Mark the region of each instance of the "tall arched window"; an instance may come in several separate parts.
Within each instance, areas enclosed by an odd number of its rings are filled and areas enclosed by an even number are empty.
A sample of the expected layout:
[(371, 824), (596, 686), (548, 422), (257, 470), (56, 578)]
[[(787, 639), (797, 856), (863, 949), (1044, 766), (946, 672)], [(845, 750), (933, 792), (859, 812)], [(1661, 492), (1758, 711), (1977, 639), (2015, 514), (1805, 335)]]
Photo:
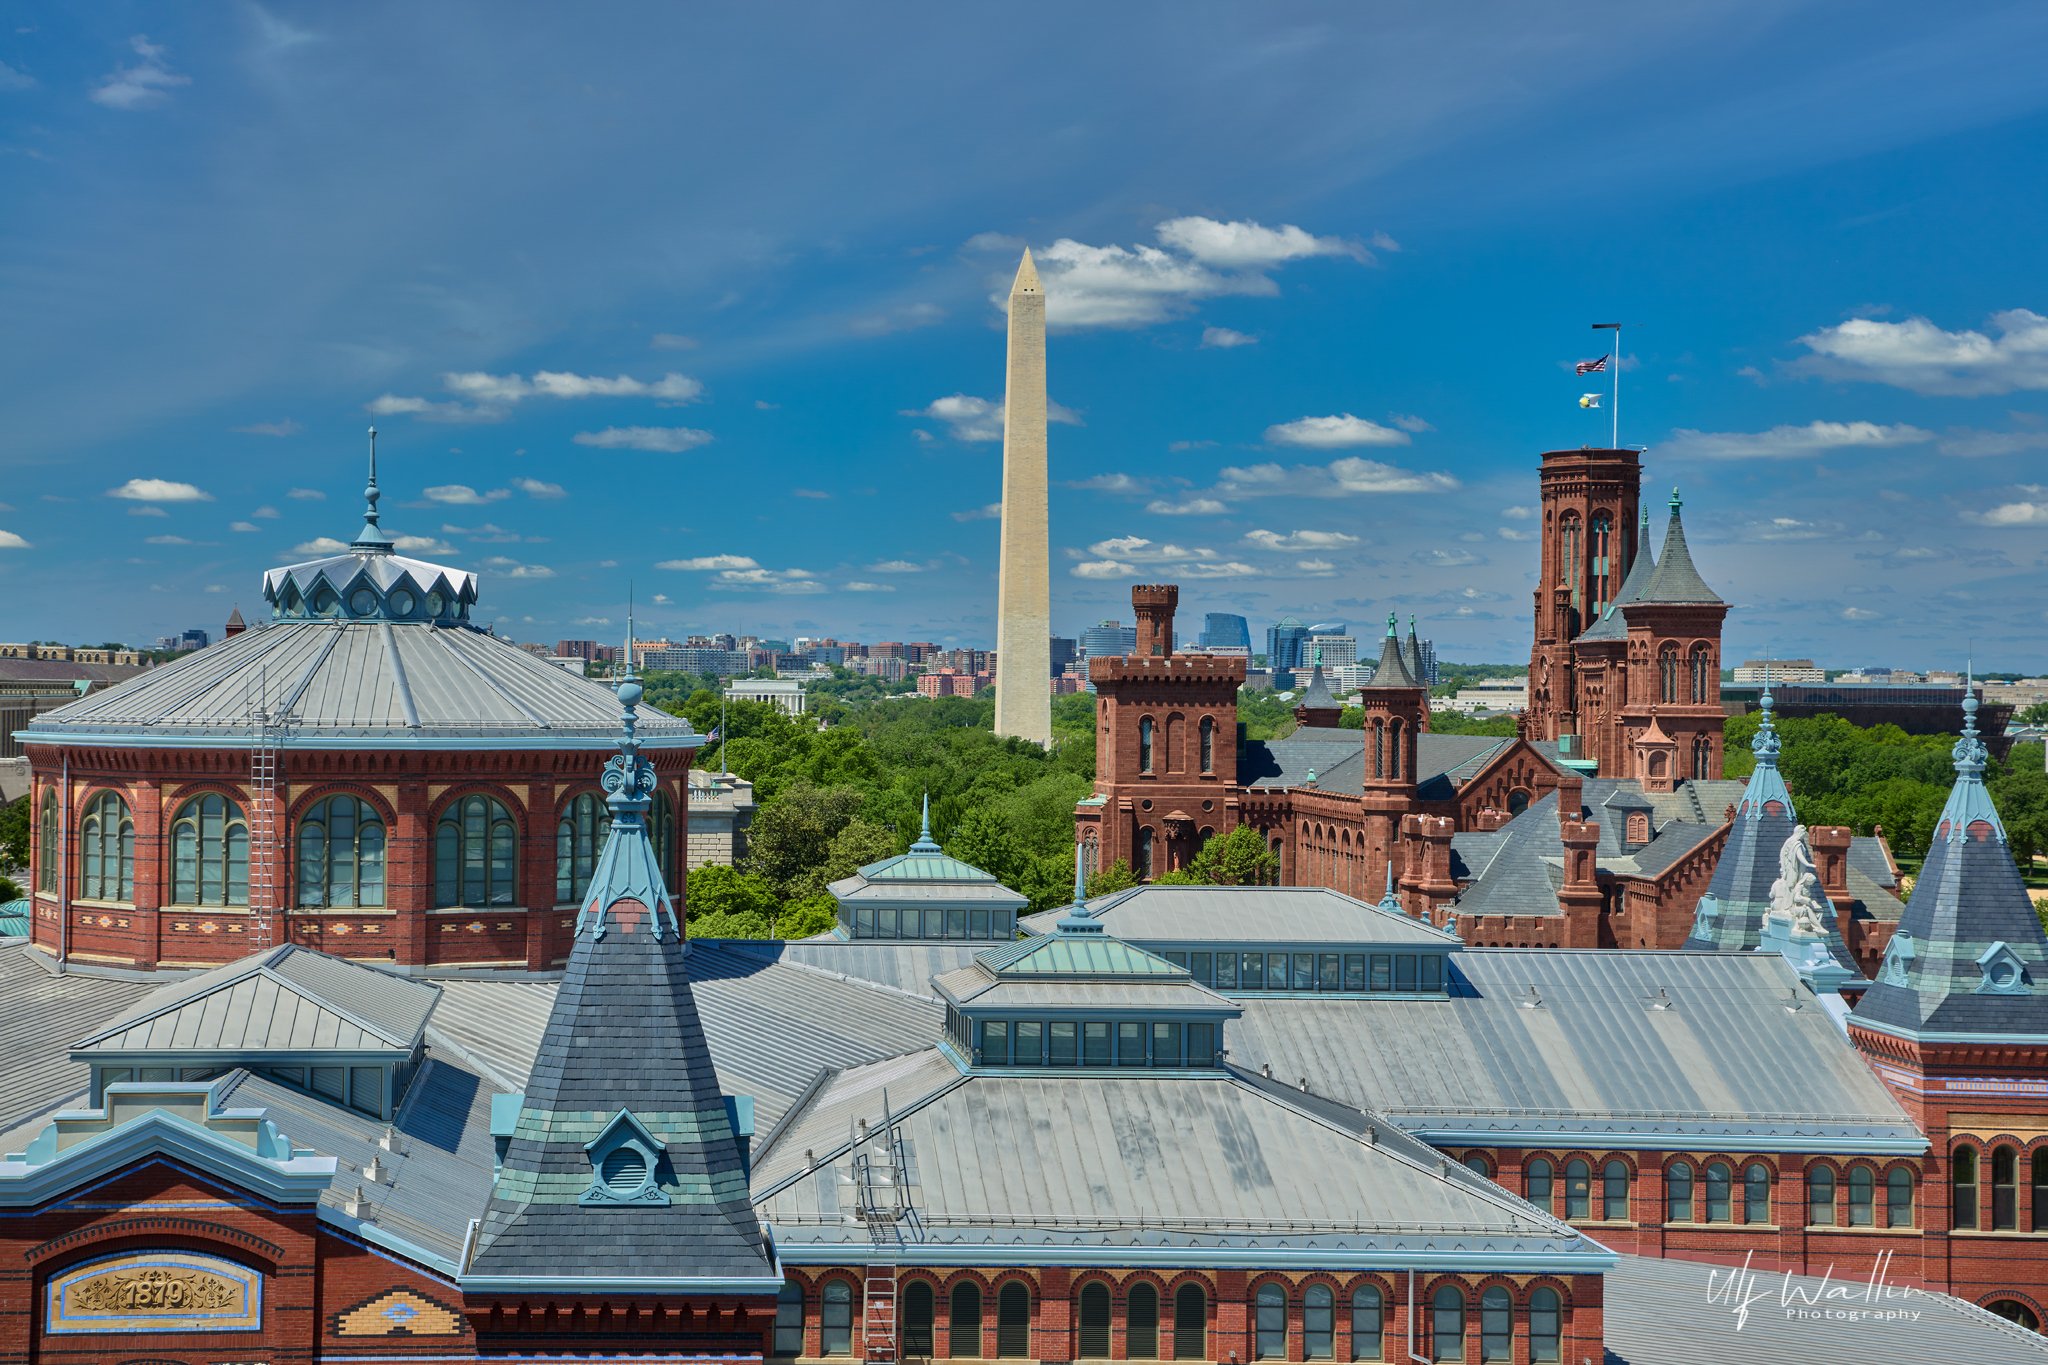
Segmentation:
[(1255, 1297), (1255, 1360), (1285, 1360), (1287, 1353), (1287, 1305), (1284, 1291), (1278, 1284), (1266, 1283), (1259, 1288)]
[(1334, 1295), (1329, 1287), (1319, 1283), (1308, 1285), (1303, 1296), (1303, 1356), (1305, 1360), (1328, 1360), (1334, 1356)]
[(1975, 1229), (1979, 1224), (1978, 1175), (1978, 1157), (1975, 1149), (1963, 1146), (1954, 1152), (1951, 1160), (1952, 1226), (1959, 1229)]
[(1602, 1218), (1607, 1221), (1626, 1221), (1629, 1217), (1629, 1171), (1626, 1163), (1619, 1159), (1610, 1159), (1603, 1168), (1603, 1187)]
[(804, 1353), (804, 1291), (801, 1283), (787, 1280), (777, 1297), (773, 1347), (775, 1356), (792, 1359)]
[(1022, 1358), (1030, 1356), (1030, 1291), (1023, 1283), (1013, 1280), (1004, 1285), (998, 1294), (997, 1313), (997, 1355), (1006, 1358)]
[(1692, 646), (1689, 657), (1690, 685), (1690, 700), (1696, 704), (1718, 700), (1718, 680), (1710, 666), (1710, 651), (1708, 646), (1702, 643)]
[(1836, 1221), (1836, 1175), (1830, 1167), (1816, 1166), (1808, 1170), (1807, 1187), (1809, 1209), (1807, 1221), (1810, 1226), (1833, 1226)]
[(297, 904), (302, 907), (377, 907), (385, 905), (387, 827), (374, 807), (351, 795), (334, 795), (315, 804), (301, 817), (297, 829)]
[(1688, 1162), (1680, 1161), (1672, 1164), (1666, 1171), (1667, 1223), (1689, 1223), (1695, 1220), (1694, 1170)]
[(482, 907), (515, 903), (517, 829), (505, 806), (492, 797), (474, 793), (451, 804), (444, 810), (437, 825), (435, 848), (436, 907)]
[(1389, 726), (1388, 736), (1390, 779), (1397, 781), (1402, 780), (1404, 768), (1404, 751), (1405, 729), (1400, 719), (1394, 719)]
[[(2033, 1226), (2036, 1231), (2048, 1231), (2048, 1146), (2035, 1149), (2031, 1159), (2032, 1192), (2031, 1199)], [(1904, 1177), (1908, 1215), (1910, 1221), (1911, 1177), (1902, 1167), (1892, 1173), (1892, 1177)]]
[(1512, 1360), (1513, 1324), (1512, 1300), (1508, 1290), (1499, 1284), (1486, 1288), (1481, 1297), (1481, 1360), (1487, 1362), (1506, 1362)]
[(1769, 1169), (1758, 1161), (1746, 1167), (1743, 1179), (1743, 1221), (1747, 1224), (1767, 1224), (1771, 1222), (1771, 1179)]
[(1141, 826), (1137, 831), (1135, 852), (1137, 865), (1135, 871), (1141, 880), (1148, 880), (1153, 876), (1154, 850), (1154, 838), (1152, 829), (1148, 826)]
[[(1886, 1182), (1887, 1226), (1897, 1228), (1914, 1226), (1912, 1172), (1904, 1167), (1896, 1167), (1887, 1174)], [(2041, 1186), (2039, 1182), (2044, 1167), (2043, 1156), (2048, 1154), (2048, 1149), (2036, 1154), (2035, 1164), (2037, 1176), (2036, 1199), (2036, 1227), (2041, 1226), (2043, 1213), (2048, 1211), (2044, 1206)]]
[(1083, 1285), (1079, 1297), (1078, 1330), (1079, 1355), (1084, 1359), (1107, 1359), (1110, 1353), (1111, 1319), (1111, 1295), (1107, 1285), (1098, 1280)]
[(1351, 1310), (1352, 1345), (1351, 1356), (1354, 1361), (1376, 1361), (1384, 1358), (1384, 1298), (1378, 1287), (1371, 1285), (1361, 1285), (1353, 1292)]
[(1711, 769), (1712, 742), (1707, 735), (1702, 734), (1694, 737), (1692, 744), (1692, 755), (1691, 774), (1694, 780), (1702, 781), (1709, 780)]
[(1538, 1158), (1529, 1163), (1526, 1173), (1527, 1200), (1546, 1213), (1553, 1212), (1554, 1167), (1548, 1159)]
[(1560, 519), (1560, 579), (1569, 590), (1570, 606), (1575, 613), (1583, 610), (1582, 592), (1582, 528), (1576, 513), (1567, 511)]
[(674, 804), (666, 790), (657, 790), (651, 814), (652, 824), (650, 832), (657, 860), (668, 888), (673, 893), (676, 887), (677, 878), (674, 857), (676, 829), (676, 820)]
[(53, 894), (57, 891), (59, 874), (58, 843), (59, 821), (57, 795), (55, 789), (46, 789), (43, 795), (39, 820), (36, 862), (38, 890)]
[(179, 905), (246, 905), (248, 901), (248, 825), (239, 805), (218, 793), (208, 793), (187, 801), (177, 810), (172, 823), (172, 903)]
[(1372, 723), (1373, 737), (1373, 775), (1375, 779), (1385, 778), (1385, 728), (1384, 721), (1376, 718)]
[(955, 1358), (979, 1358), (982, 1353), (982, 1294), (978, 1284), (964, 1280), (954, 1286), (950, 1298), (951, 1355)]
[(847, 1280), (835, 1278), (825, 1282), (821, 1296), (821, 1354), (828, 1356), (849, 1356), (853, 1350), (853, 1288)]
[(1465, 1358), (1465, 1301), (1463, 1293), (1457, 1287), (1446, 1284), (1433, 1294), (1431, 1316), (1432, 1356), (1437, 1362), (1462, 1362)]
[(1727, 1162), (1715, 1161), (1708, 1164), (1705, 1171), (1706, 1221), (1712, 1223), (1727, 1223), (1732, 1221), (1732, 1170)]
[(1850, 1226), (1874, 1226), (1874, 1173), (1870, 1165), (1858, 1164), (1851, 1167), (1848, 1173), (1848, 1222)]
[(1159, 1356), (1158, 1343), (1159, 1300), (1156, 1286), (1141, 1282), (1132, 1286), (1128, 1292), (1126, 1308), (1126, 1357), (1133, 1359), (1153, 1359)]
[(102, 792), (89, 803), (80, 827), (80, 855), (79, 896), (88, 899), (123, 902), (133, 901), (134, 823), (124, 799), (112, 792)]
[(1532, 1362), (1559, 1362), (1561, 1358), (1561, 1301), (1557, 1291), (1546, 1286), (1539, 1287), (1531, 1294), (1529, 1312)]
[(931, 1283), (921, 1280), (912, 1280), (905, 1288), (903, 1296), (903, 1314), (901, 1334), (903, 1353), (911, 1357), (928, 1358), (933, 1354), (934, 1292)]
[(1200, 771), (1205, 774), (1214, 773), (1214, 747), (1216, 724), (1214, 717), (1204, 716), (1200, 722), (1199, 733), (1199, 753)]
[(1565, 1218), (1570, 1219), (1590, 1219), (1590, 1165), (1586, 1160), (1576, 1158), (1567, 1163), (1565, 1170)]
[(566, 904), (579, 901), (587, 888), (611, 823), (610, 809), (598, 794), (586, 792), (575, 797), (564, 809), (558, 824), (556, 838), (556, 904)]
[(1603, 613), (1612, 595), (1612, 586), (1617, 567), (1613, 562), (1612, 531), (1612, 518), (1604, 511), (1595, 514), (1590, 523), (1592, 617), (1596, 618)]
[(1676, 703), (1679, 698), (1679, 653), (1676, 644), (1665, 644), (1659, 652), (1659, 695), (1662, 703)]
[(1994, 1149), (1991, 1162), (1992, 1204), (1992, 1229), (1997, 1230), (2015, 1230), (2017, 1226), (2017, 1150), (2009, 1145), (2000, 1145)]
[(1184, 729), (1185, 725), (1184, 717), (1176, 713), (1169, 715), (1166, 724), (1166, 771), (1177, 774), (1185, 770), (1186, 762)]
[(1183, 1283), (1176, 1291), (1174, 1298), (1174, 1359), (1182, 1361), (1206, 1360), (1207, 1299), (1202, 1287), (1195, 1282)]
[(1140, 717), (1138, 729), (1139, 746), (1138, 751), (1138, 764), (1139, 772), (1148, 774), (1153, 772), (1153, 748), (1154, 722), (1150, 716)]

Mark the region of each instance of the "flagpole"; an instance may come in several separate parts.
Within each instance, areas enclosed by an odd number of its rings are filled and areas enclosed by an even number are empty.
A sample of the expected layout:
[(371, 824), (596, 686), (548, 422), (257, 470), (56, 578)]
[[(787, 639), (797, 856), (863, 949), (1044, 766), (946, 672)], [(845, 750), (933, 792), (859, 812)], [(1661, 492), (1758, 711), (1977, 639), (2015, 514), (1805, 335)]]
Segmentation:
[(1619, 449), (1618, 434), (1618, 418), (1619, 406), (1618, 395), (1619, 377), (1622, 366), (1622, 330), (1620, 324), (1616, 324), (1612, 385), (1611, 440), (1611, 449)]

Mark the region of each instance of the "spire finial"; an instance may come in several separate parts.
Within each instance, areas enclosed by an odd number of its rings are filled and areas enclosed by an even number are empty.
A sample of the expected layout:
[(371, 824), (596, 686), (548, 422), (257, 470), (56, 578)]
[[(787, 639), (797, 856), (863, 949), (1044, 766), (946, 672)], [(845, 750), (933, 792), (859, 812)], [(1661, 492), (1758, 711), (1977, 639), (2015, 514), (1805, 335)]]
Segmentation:
[(1678, 515), (1683, 504), (1678, 487), (1674, 485), (1669, 502), (1670, 511), (1674, 517)]
[(628, 618), (624, 646), (624, 662), (625, 674), (630, 677), (633, 672), (634, 612), (633, 586), (629, 579), (629, 601)]
[(931, 837), (929, 813), (929, 796), (928, 791), (923, 794), (920, 838), (928, 841)]
[(1322, 663), (1322, 649), (1321, 645), (1317, 645), (1314, 650), (1313, 655), (1313, 667), (1320, 668)]
[(1752, 741), (1752, 749), (1759, 766), (1775, 766), (1781, 747), (1781, 741), (1775, 730), (1774, 719), (1774, 707), (1775, 703), (1770, 684), (1770, 665), (1766, 662), (1764, 684), (1759, 700), (1760, 712), (1759, 728)]
[(391, 537), (380, 529), (378, 506), (380, 496), (376, 465), (376, 429), (372, 427), (368, 430), (369, 441), (368, 476), (364, 492), (366, 503), (363, 527), (351, 548), (361, 550), (389, 552), (393, 543)]
[(1396, 638), (1398, 631), (1398, 617), (1396, 612), (1390, 611), (1387, 621), (1387, 638)]
[(1083, 855), (1083, 844), (1077, 840), (1075, 852), (1074, 886), (1072, 904), (1077, 910), (1085, 908), (1085, 881)]

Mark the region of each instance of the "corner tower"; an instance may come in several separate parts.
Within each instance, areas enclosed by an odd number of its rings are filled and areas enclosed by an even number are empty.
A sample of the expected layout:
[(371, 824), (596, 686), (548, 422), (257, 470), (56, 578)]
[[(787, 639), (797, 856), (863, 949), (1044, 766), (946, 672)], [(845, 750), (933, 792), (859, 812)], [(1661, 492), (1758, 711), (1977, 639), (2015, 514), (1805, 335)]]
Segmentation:
[(1426, 685), (1414, 675), (1398, 632), (1397, 616), (1390, 612), (1380, 656), (1373, 677), (1360, 690), (1363, 753), (1361, 783), (1361, 803), (1366, 862), (1393, 862), (1402, 818), (1416, 809), (1418, 736), (1425, 727), (1428, 708)]
[(995, 734), (1051, 744), (1048, 467), (1045, 297), (1029, 250), (1025, 251), (1009, 296), (997, 638), (998, 657), (995, 690)]
[(1721, 633), (1728, 606), (1702, 579), (1690, 555), (1681, 518), (1682, 500), (1674, 487), (1664, 543), (1641, 596), (1618, 607), (1627, 627), (1627, 696), (1620, 713), (1624, 752), (1597, 755), (1603, 776), (1634, 776), (1652, 790), (1671, 790), (1681, 779), (1710, 780), (1722, 777), (1724, 712), (1720, 701)]
[(1585, 758), (1573, 641), (1614, 602), (1633, 560), (1626, 531), (1637, 519), (1641, 475), (1640, 454), (1635, 450), (1583, 448), (1545, 453), (1541, 458), (1540, 483), (1541, 548), (1538, 583), (1534, 596), (1529, 698), (1521, 729), (1526, 740), (1556, 742), (1565, 758)]

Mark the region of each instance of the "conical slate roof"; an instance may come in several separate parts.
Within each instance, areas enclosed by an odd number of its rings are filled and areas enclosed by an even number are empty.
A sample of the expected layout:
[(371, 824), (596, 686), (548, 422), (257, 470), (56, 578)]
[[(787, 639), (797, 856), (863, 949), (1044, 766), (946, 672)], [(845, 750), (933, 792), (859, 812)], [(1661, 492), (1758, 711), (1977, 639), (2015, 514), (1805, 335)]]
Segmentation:
[(618, 690), (625, 736), (603, 779), (614, 821), (577, 923), (576, 938), (463, 1280), (471, 1288), (503, 1290), (527, 1286), (568, 1293), (594, 1286), (773, 1294), (783, 1278), (751, 1203), (746, 1165), (725, 1096), (716, 1079), (692, 991), (680, 918), (664, 886), (644, 820), (656, 782), (652, 767), (640, 754), (633, 711), (642, 690), (630, 673)]
[(1415, 616), (1411, 614), (1409, 622), (1409, 631), (1405, 644), (1404, 661), (1408, 666), (1411, 675), (1420, 685), (1426, 681), (1427, 673), (1417, 632)]
[(1964, 697), (1965, 725), (1952, 753), (1957, 778), (1940, 818), (1927, 858), (1875, 980), (1851, 1016), (1857, 1024), (1911, 1039), (2048, 1043), (2048, 942), (2019, 875), (2000, 817), (1982, 780), (1988, 754), (1974, 723), (1978, 704), (1973, 688)]
[(1297, 705), (1298, 709), (1302, 708), (1320, 710), (1341, 710), (1341, 705), (1329, 689), (1321, 662), (1321, 650), (1318, 646), (1309, 683)]
[(1397, 631), (1397, 615), (1390, 612), (1381, 654), (1373, 678), (1363, 686), (1376, 689), (1397, 688), (1419, 689), (1422, 685), (1408, 665)]
[(1670, 500), (1670, 518), (1662, 551), (1640, 600), (1646, 603), (1681, 604), (1718, 604), (1723, 601), (1704, 582), (1693, 563), (1685, 537), (1680, 514), (1682, 502), (1675, 487)]
[(1642, 514), (1634, 553), (1628, 570), (1614, 599), (1595, 622), (1580, 634), (1582, 641), (1626, 641), (1628, 623), (1619, 608), (1642, 599), (1656, 566), (1649, 544), (1648, 512), (1646, 508)]

